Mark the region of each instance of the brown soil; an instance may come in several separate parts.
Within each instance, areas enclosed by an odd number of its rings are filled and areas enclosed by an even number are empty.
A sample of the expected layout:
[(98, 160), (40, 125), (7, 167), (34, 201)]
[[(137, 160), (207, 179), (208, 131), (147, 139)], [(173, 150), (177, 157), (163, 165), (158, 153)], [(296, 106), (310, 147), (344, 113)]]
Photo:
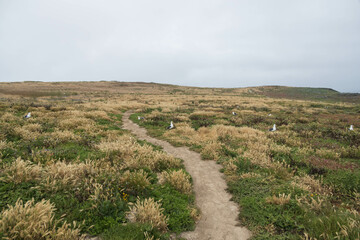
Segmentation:
[(164, 151), (178, 158), (183, 159), (186, 170), (191, 174), (193, 181), (196, 203), (201, 212), (201, 218), (197, 223), (195, 231), (182, 233), (181, 237), (191, 240), (237, 240), (248, 239), (252, 234), (244, 227), (239, 226), (240, 222), (237, 221), (239, 210), (236, 204), (230, 200), (231, 196), (226, 190), (227, 186), (221, 172), (218, 172), (222, 167), (213, 161), (205, 161), (201, 160), (201, 155), (190, 150), (186, 147), (175, 147), (165, 141), (153, 138), (147, 135), (146, 129), (140, 127), (129, 119), (131, 112), (129, 111), (123, 114), (123, 128), (132, 131), (138, 138), (163, 147)]

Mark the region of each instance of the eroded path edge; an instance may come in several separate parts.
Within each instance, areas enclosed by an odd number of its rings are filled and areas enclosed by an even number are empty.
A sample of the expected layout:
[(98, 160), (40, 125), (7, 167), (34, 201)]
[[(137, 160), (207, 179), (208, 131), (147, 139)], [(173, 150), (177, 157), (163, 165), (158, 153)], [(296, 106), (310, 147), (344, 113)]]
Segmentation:
[(220, 172), (221, 166), (214, 161), (203, 161), (199, 153), (194, 152), (185, 147), (174, 147), (168, 142), (151, 137), (147, 135), (147, 130), (138, 126), (129, 119), (133, 111), (128, 111), (124, 113), (122, 120), (123, 122), (123, 128), (129, 130), (140, 139), (163, 147), (164, 151), (178, 158), (183, 159), (185, 167), (192, 177), (193, 181), (196, 203), (201, 212), (201, 218), (197, 224), (194, 232), (185, 232), (181, 236), (189, 240), (218, 240), (222, 239), (227, 240), (237, 240), (248, 239), (251, 234), (245, 227), (240, 227), (237, 219), (239, 210), (236, 204), (230, 200), (232, 196), (226, 190), (227, 186), (222, 173)]

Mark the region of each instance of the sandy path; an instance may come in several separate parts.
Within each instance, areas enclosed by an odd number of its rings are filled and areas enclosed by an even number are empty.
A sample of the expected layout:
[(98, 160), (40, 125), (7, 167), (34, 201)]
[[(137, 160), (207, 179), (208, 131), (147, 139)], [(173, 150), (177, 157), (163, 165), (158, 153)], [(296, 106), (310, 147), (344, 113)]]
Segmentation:
[(186, 147), (175, 147), (165, 141), (153, 138), (147, 135), (146, 129), (140, 127), (128, 119), (132, 112), (129, 111), (123, 114), (123, 128), (132, 131), (138, 138), (163, 147), (164, 151), (178, 158), (183, 159), (186, 170), (192, 175), (196, 201), (196, 205), (201, 209), (201, 218), (197, 224), (194, 232), (184, 232), (181, 236), (189, 240), (237, 240), (248, 239), (251, 234), (245, 227), (239, 227), (239, 222), (236, 220), (239, 212), (237, 205), (234, 202), (230, 201), (231, 195), (226, 192), (227, 185), (220, 172), (221, 166), (213, 161), (205, 161), (201, 160), (201, 155), (190, 150)]

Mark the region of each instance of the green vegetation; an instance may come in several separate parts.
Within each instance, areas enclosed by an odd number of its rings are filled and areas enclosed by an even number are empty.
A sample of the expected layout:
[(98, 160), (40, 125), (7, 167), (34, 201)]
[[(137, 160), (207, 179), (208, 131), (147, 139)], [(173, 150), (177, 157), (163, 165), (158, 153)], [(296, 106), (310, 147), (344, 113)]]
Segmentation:
[[(27, 83), (1, 84), (0, 100), (0, 227), (0, 238), (17, 234), (12, 224), (22, 218), (21, 225), (29, 234), (37, 231), (29, 218), (38, 216), (39, 208), (48, 217), (37, 221), (52, 228), (44, 229), (55, 236), (66, 235), (66, 239), (81, 239), (83, 234), (95, 235), (109, 239), (169, 239), (171, 233), (177, 233), (194, 229), (194, 224), (197, 214), (191, 189), (191, 178), (187, 177), (180, 160), (168, 155), (159, 147), (137, 139), (121, 128), (122, 112), (131, 109), (137, 112), (131, 116), (131, 120), (146, 128), (151, 135), (168, 141), (177, 146), (187, 146), (200, 153), (204, 159), (214, 160), (222, 164), (229, 191), (240, 208), (239, 221), (253, 232), (253, 239), (358, 239), (360, 232), (360, 124), (360, 99), (358, 94), (344, 94), (328, 89), (272, 87), (237, 89), (210, 89), (140, 83), (101, 82), (97, 83)], [(175, 129), (166, 131), (170, 121), (174, 121)], [(276, 132), (267, 131), (274, 123), (278, 127)], [(186, 188), (181, 188), (175, 183), (180, 178)], [(23, 216), (24, 209), (29, 210), (33, 215)], [(32, 113), (30, 120), (22, 117), (28, 112)], [(144, 220), (142, 213), (153, 221)], [(349, 130), (349, 125), (354, 125), (354, 131)], [(28, 238), (39, 239), (35, 234)], [(150, 215), (148, 209), (155, 209)], [(138, 116), (145, 117), (139, 121)]]
[[(194, 228), (194, 217), (189, 213), (194, 207), (194, 196), (190, 193), (182, 193), (169, 183), (160, 184), (156, 175), (166, 171), (174, 171), (183, 169), (181, 161), (162, 152), (161, 148), (144, 141), (136, 140), (126, 131), (121, 128), (121, 110), (114, 105), (107, 112), (84, 106), (59, 107), (54, 104), (43, 108), (44, 104), (33, 104), (25, 106), (20, 103), (15, 102), (8, 104), (1, 103), (0, 118), (0, 211), (4, 214), (9, 209), (8, 216), (0, 215), (2, 237), (11, 236), (20, 239), (12, 224), (23, 207), (33, 207), (25, 205), (34, 202), (31, 219), (40, 213), (37, 204), (46, 199), (49, 205), (48, 216), (53, 215), (53, 220), (49, 217), (44, 224), (49, 225), (51, 221), (57, 221), (57, 225), (76, 222), (76, 225), (64, 225), (68, 230), (60, 229), (55, 231), (65, 231), (68, 235), (68, 239), (81, 239), (87, 234), (100, 236), (104, 239), (161, 239), (168, 239), (171, 232), (180, 233)], [(151, 214), (163, 214), (165, 230), (159, 229), (147, 220), (138, 219), (136, 214), (129, 208), (138, 200), (154, 199), (159, 208), (155, 213), (143, 209), (148, 219), (155, 217)], [(22, 221), (27, 230), (25, 239), (41, 239), (35, 233), (40, 226), (32, 226), (25, 217)], [(23, 119), (24, 113), (31, 111), (32, 115), (30, 119)], [(54, 238), (58, 240), (61, 233), (53, 232)]]
[[(342, 105), (314, 102), (273, 101), (247, 98), (246, 104), (237, 104), (229, 98), (226, 103), (216, 98), (205, 97), (196, 107), (190, 100), (177, 103), (178, 107), (174, 111), (153, 109), (148, 109), (132, 116), (133, 121), (148, 129), (151, 134), (165, 139), (176, 145), (186, 145), (201, 153), (204, 159), (213, 159), (221, 163), (234, 201), (238, 203), (241, 209), (239, 219), (252, 230), (254, 239), (300, 239), (308, 237), (314, 239), (358, 239), (360, 234), (359, 195), (360, 178), (360, 134), (358, 127), (359, 117), (357, 113), (359, 105)], [(169, 121), (174, 121), (175, 129), (166, 132), (164, 128)], [(275, 123), (279, 130), (272, 133), (266, 130)], [(355, 131), (348, 130), (350, 124), (355, 125)], [(137, 115), (143, 116), (145, 120), (137, 121)], [(312, 96), (313, 91), (303, 90)], [(236, 116), (231, 115), (232, 111), (238, 112)], [(325, 89), (320, 91), (328, 93), (330, 90)]]

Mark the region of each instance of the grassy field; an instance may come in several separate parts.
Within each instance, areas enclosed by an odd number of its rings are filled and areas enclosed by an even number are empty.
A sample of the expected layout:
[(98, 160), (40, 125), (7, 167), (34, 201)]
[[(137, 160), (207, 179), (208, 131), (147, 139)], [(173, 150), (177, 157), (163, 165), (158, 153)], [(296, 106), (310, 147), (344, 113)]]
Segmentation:
[[(0, 83), (0, 178), (0, 205), (1, 215), (0, 226), (3, 236), (21, 239), (19, 229), (27, 229), (26, 233), (34, 239), (40, 239), (40, 233), (58, 239), (79, 239), (84, 234), (96, 235), (106, 239), (168, 239), (171, 234), (193, 229), (198, 213), (194, 204), (194, 196), (190, 188), (180, 187), (191, 185), (191, 181), (179, 160), (168, 155), (155, 146), (137, 139), (121, 128), (122, 112), (129, 109), (137, 111), (130, 117), (133, 121), (148, 129), (149, 134), (168, 141), (177, 146), (188, 146), (201, 154), (204, 160), (213, 160), (222, 164), (229, 190), (241, 209), (239, 220), (253, 232), (253, 239), (360, 239), (360, 99), (358, 95), (347, 96), (328, 89), (315, 89), (274, 87), (231, 89), (194, 88), (146, 83), (125, 83), (107, 82), (85, 83), (31, 83)], [(170, 121), (174, 121), (175, 130), (165, 131)], [(278, 131), (272, 132), (267, 131), (275, 123)], [(30, 120), (22, 117), (28, 112), (32, 113)], [(350, 125), (354, 125), (354, 131), (347, 130)], [(144, 120), (138, 120), (136, 116), (143, 116)], [(32, 225), (34, 221), (44, 224)]]

